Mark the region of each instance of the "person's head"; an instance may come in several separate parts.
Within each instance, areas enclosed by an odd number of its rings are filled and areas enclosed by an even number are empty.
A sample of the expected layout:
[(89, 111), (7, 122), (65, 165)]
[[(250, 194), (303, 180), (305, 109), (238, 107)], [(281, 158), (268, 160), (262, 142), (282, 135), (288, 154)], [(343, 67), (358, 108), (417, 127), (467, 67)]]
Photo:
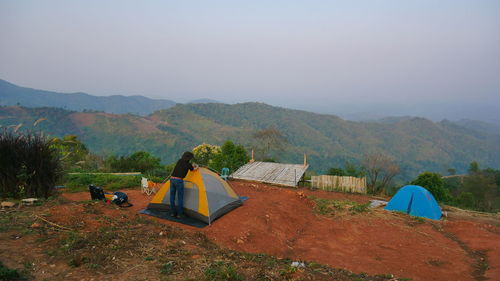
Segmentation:
[(187, 151), (183, 153), (182, 158), (183, 160), (187, 160), (188, 161), (193, 159), (194, 158), (194, 154), (191, 152)]

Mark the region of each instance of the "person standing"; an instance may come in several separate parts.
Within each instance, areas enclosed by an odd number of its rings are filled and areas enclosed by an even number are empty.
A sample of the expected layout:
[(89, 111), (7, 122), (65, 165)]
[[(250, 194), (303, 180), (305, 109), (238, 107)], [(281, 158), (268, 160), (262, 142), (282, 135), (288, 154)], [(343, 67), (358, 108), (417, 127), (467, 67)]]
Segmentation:
[[(193, 152), (184, 152), (181, 158), (177, 162), (174, 168), (170, 178), (170, 202), (171, 216), (173, 217), (184, 218), (183, 209), (184, 185), (184, 179), (190, 169), (192, 171), (198, 169), (198, 165), (189, 163), (194, 157)], [(176, 209), (175, 199), (177, 193), (177, 207)]]

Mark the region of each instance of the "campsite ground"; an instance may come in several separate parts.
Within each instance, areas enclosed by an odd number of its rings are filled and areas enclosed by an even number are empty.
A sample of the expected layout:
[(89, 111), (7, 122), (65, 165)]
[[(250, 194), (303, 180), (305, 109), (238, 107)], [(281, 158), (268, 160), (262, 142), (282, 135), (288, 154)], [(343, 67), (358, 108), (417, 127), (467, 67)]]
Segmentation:
[[(500, 280), (500, 220), (498, 215), (487, 215), (453, 209), (448, 211), (448, 217), (438, 221), (425, 220), (379, 209), (367, 210), (364, 204), (371, 200), (369, 196), (299, 189), (291, 189), (233, 180), (231, 184), (237, 194), (250, 197), (243, 206), (229, 213), (203, 229), (196, 228), (137, 214), (151, 199), (137, 190), (126, 190), (134, 205), (130, 208), (118, 208), (98, 202), (90, 202), (88, 193), (66, 193), (60, 198), (36, 207), (26, 207), (1, 213), (2, 227), (0, 231), (0, 261), (10, 268), (21, 268), (37, 280), (223, 280), (241, 277), (251, 280), (387, 280), (392, 276), (417, 280)], [(298, 270), (289, 264), (293, 261), (307, 261), (306, 267)], [(352, 273), (334, 268), (346, 269)]]

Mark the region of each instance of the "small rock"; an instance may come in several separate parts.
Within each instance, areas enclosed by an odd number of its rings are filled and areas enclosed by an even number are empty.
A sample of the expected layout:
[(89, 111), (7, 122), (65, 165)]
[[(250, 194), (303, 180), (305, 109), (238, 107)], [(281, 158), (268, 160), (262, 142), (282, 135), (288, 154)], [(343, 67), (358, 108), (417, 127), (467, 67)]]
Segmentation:
[(159, 234), (160, 236), (164, 236), (162, 235), (165, 233), (161, 232)]
[(236, 243), (238, 244), (242, 244), (245, 242), (241, 239), (237, 239)]
[(27, 199), (23, 199), (20, 201), (27, 205), (33, 205), (34, 201), (35, 202), (39, 200), (36, 198), (25, 198)]
[(50, 266), (51, 268), (55, 268), (57, 266), (55, 264), (51, 264)]
[(1, 203), (1, 207), (4, 208), (11, 208), (15, 206), (17, 204), (13, 202), (4, 201), (2, 202)]
[(192, 259), (198, 259), (202, 257), (199, 255), (194, 255), (193, 254)]
[(291, 263), (292, 268), (293, 267), (300, 268), (304, 268), (305, 266), (306, 265), (302, 262), (295, 261)]
[(31, 226), (31, 228), (39, 228), (42, 226), (38, 223), (33, 223)]

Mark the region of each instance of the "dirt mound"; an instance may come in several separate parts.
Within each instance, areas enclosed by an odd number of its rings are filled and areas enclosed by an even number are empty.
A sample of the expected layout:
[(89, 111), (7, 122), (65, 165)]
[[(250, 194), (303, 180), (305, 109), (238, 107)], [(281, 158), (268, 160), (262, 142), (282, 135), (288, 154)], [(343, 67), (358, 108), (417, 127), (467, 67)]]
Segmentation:
[[(417, 280), (485, 280), (484, 278), (498, 279), (500, 272), (500, 256), (498, 252), (498, 243), (500, 236), (497, 226), (469, 221), (463, 219), (443, 220), (439, 222), (411, 218), (405, 215), (379, 210), (337, 216), (330, 218), (314, 213), (315, 202), (309, 196), (328, 199), (347, 200), (364, 204), (370, 200), (368, 196), (317, 191), (303, 189), (297, 190), (240, 181), (233, 181), (229, 183), (239, 195), (249, 197), (243, 206), (232, 211), (201, 231), (218, 244), (236, 250), (254, 253), (264, 253), (299, 260), (312, 261), (357, 272), (365, 272), (371, 274), (392, 274)], [(134, 206), (126, 210), (135, 213), (146, 206), (151, 198), (142, 194), (139, 190), (126, 190)], [(87, 192), (63, 195), (71, 200), (89, 200)], [(158, 219), (163, 223), (195, 231), (200, 230), (172, 222)]]

